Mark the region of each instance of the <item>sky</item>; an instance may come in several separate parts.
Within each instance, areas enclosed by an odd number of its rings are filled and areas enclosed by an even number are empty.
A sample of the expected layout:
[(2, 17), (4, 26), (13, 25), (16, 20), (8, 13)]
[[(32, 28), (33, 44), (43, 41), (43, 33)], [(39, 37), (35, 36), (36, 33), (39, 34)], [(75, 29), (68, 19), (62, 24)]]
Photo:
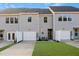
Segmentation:
[(79, 9), (79, 3), (0, 3), (0, 8), (48, 8), (48, 6), (71, 6), (78, 7)]

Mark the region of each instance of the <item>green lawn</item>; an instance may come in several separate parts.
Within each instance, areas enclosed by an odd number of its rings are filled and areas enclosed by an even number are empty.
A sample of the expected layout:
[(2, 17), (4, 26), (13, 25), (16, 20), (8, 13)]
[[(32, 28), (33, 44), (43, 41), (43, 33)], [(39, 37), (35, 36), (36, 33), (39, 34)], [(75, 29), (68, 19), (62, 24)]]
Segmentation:
[(34, 49), (33, 54), (31, 55), (36, 56), (79, 56), (79, 48), (74, 47), (66, 44), (62, 42), (56, 43), (58, 42), (48, 41), (37, 41), (35, 46)]

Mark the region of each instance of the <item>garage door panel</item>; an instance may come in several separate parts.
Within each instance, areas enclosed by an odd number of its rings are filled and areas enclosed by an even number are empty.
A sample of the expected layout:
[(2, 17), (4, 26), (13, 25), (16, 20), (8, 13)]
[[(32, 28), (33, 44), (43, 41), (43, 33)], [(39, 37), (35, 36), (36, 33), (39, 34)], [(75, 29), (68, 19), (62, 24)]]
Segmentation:
[(23, 40), (36, 40), (36, 32), (24, 32), (23, 37), (24, 35), (23, 39), (24, 38)]

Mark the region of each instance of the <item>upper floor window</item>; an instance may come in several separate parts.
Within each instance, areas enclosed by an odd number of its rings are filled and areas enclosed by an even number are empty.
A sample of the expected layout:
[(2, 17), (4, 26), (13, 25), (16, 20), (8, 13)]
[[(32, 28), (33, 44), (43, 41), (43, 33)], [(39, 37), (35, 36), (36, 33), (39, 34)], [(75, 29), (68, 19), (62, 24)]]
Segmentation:
[(76, 32), (79, 30), (75, 29), (75, 33)]
[(6, 18), (6, 23), (9, 23), (9, 18)]
[(12, 24), (13, 22), (13, 18), (11, 16), (10, 21)]
[(18, 23), (18, 18), (16, 17), (7, 17), (6, 19), (6, 23), (12, 23), (10, 24), (17, 23)]
[(28, 22), (31, 22), (32, 21), (32, 17), (28, 17)]
[(58, 21), (62, 21), (62, 17), (60, 17), (59, 16)]
[(18, 18), (15, 17), (15, 23), (18, 23)]
[(63, 17), (63, 21), (67, 21), (67, 18), (65, 17)]
[(63, 16), (65, 17), (62, 16), (58, 18), (58, 21), (72, 21), (72, 18), (67, 17)]
[(72, 18), (68, 18), (68, 21), (72, 21)]
[(47, 17), (44, 17), (44, 23), (47, 23)]

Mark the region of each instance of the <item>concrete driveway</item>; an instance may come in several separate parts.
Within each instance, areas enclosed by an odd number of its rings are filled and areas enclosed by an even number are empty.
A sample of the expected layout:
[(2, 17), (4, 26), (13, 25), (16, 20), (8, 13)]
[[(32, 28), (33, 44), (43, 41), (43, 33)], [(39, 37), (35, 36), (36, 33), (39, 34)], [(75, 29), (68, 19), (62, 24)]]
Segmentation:
[(36, 41), (25, 41), (21, 42), (5, 50), (1, 52), (0, 53), (1, 56), (31, 56), (34, 48), (35, 42)]
[(75, 47), (79, 48), (79, 40), (76, 40), (72, 41), (66, 41), (65, 43)]

